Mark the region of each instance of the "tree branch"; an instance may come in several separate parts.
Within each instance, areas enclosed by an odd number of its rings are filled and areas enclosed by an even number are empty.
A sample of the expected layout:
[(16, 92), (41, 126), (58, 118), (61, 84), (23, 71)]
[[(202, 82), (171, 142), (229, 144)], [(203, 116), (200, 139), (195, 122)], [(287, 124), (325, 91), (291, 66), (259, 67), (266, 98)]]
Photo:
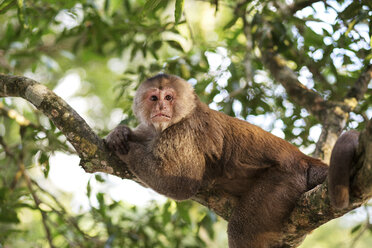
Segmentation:
[(367, 92), (369, 82), (371, 81), (372, 77), (372, 64), (369, 64), (364, 70), (357, 80), (356, 81), (352, 88), (351, 88), (347, 94), (346, 98), (355, 98), (358, 100), (360, 100), (364, 98), (364, 94)]
[(262, 56), (264, 65), (268, 68), (275, 80), (282, 84), (286, 90), (287, 93), (292, 100), (299, 105), (304, 107), (308, 110), (320, 120), (322, 120), (325, 113), (326, 107), (326, 103), (322, 97), (319, 94), (303, 85), (298, 79), (296, 73), (287, 66), (284, 59), (283, 59), (277, 54), (273, 51), (266, 50), (262, 52)]
[(372, 75), (372, 65), (368, 66), (355, 83), (353, 87), (349, 92), (343, 102), (338, 102), (326, 101), (317, 93), (309, 89), (299, 82), (298, 78), (295, 72), (286, 65), (286, 61), (272, 50), (264, 49), (266, 50), (261, 50), (264, 65), (268, 68), (275, 80), (282, 84), (290, 98), (299, 105), (306, 108), (309, 111), (321, 121), (323, 126), (322, 132), (317, 144), (316, 150), (314, 154), (315, 156), (320, 158), (327, 163), (329, 161), (332, 149), (339, 135), (344, 129), (349, 117), (349, 113), (357, 106), (359, 100), (361, 100), (367, 90), (368, 83), (370, 82)]
[(372, 66), (371, 64), (366, 67), (347, 94), (343, 100), (343, 102), (329, 102), (325, 117), (327, 117), (323, 119), (323, 127), (322, 132), (318, 141), (315, 153), (315, 156), (321, 157), (324, 161), (329, 161), (331, 153), (332, 148), (336, 141), (339, 134), (343, 131), (347, 121), (349, 117), (349, 113), (355, 109), (357, 105), (359, 100), (363, 99), (365, 93), (366, 93), (368, 84), (371, 80), (372, 74)]
[[(0, 97), (9, 96), (21, 97), (31, 102), (41, 111), (50, 118), (53, 122), (66, 136), (68, 140), (74, 147), (82, 160), (81, 164), (85, 170), (90, 173), (101, 171), (118, 176), (122, 178), (137, 180), (122, 162), (113, 154), (106, 150), (103, 140), (98, 137), (78, 114), (65, 102), (44, 86), (30, 79), (24, 77), (10, 76), (0, 74)], [(352, 179), (352, 194), (350, 207), (348, 209), (339, 211), (330, 207), (327, 190), (327, 182), (306, 193), (298, 200), (288, 222), (283, 229), (282, 239), (278, 241), (279, 247), (296, 247), (303, 239), (305, 235), (322, 224), (347, 212), (359, 206), (372, 196), (372, 119), (368, 124), (366, 130), (362, 133), (358, 153), (358, 160), (355, 173)], [(203, 185), (202, 190), (195, 196), (192, 199), (206, 206), (224, 218), (228, 219), (237, 201), (236, 197), (223, 192), (216, 191), (212, 185)], [(294, 82), (290, 82), (295, 84), (294, 90), (303, 93), (308, 91)], [(312, 96), (316, 98), (319, 96)]]
[(73, 145), (82, 161), (81, 166), (88, 172), (96, 172), (100, 171), (116, 175), (120, 177), (131, 179), (135, 177), (129, 171), (124, 163), (118, 158), (114, 154), (110, 154), (105, 148), (103, 140), (96, 135), (82, 118), (62, 99), (44, 86), (31, 79), (24, 77), (4, 75), (0, 74), (0, 97), (9, 96), (14, 96), (21, 97), (29, 101), (39, 110), (45, 114), (66, 137), (69, 142)]
[(350, 204), (348, 208), (341, 210), (337, 210), (331, 207), (328, 195), (328, 181), (305, 193), (299, 200), (291, 215), (287, 225), (284, 229), (282, 244), (292, 245), (289, 247), (295, 247), (303, 241), (303, 236), (307, 235), (310, 231), (331, 220), (332, 219), (337, 218), (360, 206), (372, 197), (372, 118), (368, 123), (366, 128), (360, 135), (360, 141), (354, 166), (354, 172), (351, 178), (351, 185), (350, 194), (351, 192)]
[(288, 8), (291, 15), (295, 14), (296, 12), (305, 8), (312, 5), (313, 3), (320, 2), (324, 2), (324, 0), (297, 0), (296, 2), (295, 0), (293, 4), (288, 7), (290, 8)]

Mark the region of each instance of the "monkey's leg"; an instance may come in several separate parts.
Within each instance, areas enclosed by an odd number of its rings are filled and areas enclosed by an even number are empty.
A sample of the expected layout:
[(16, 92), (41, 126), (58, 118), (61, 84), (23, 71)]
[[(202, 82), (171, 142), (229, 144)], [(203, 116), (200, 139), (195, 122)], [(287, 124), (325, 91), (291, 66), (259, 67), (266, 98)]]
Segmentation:
[(228, 225), (229, 248), (265, 248), (274, 247), (276, 241), (280, 234), (282, 226), (292, 209), (295, 201), (305, 190), (306, 181), (304, 175), (283, 175), (283, 172), (277, 174), (275, 173), (267, 173), (269, 176), (264, 177), (254, 183), (249, 191), (243, 195), (240, 202), (233, 212)]

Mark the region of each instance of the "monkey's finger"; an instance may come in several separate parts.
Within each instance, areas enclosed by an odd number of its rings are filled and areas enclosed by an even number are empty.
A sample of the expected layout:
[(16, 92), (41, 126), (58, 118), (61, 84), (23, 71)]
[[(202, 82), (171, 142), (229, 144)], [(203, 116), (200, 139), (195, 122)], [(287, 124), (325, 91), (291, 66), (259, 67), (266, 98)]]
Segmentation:
[(115, 144), (115, 151), (121, 154), (122, 154), (124, 149), (125, 149), (123, 145), (121, 140), (118, 140)]
[(104, 143), (109, 150), (115, 150), (115, 145), (114, 147), (113, 142), (108, 141), (110, 140), (104, 139), (104, 141), (103, 139)]
[(117, 139), (115, 139), (112, 143), (112, 149), (116, 152), (120, 152), (121, 146), (121, 141)]
[(116, 145), (116, 151), (120, 153), (122, 153), (122, 152), (124, 148), (122, 144), (122, 142), (118, 142)]
[(127, 137), (125, 133), (126, 132), (121, 132), (119, 133), (117, 138), (120, 143), (124, 142), (122, 141), (127, 141)]
[(128, 132), (124, 132), (123, 135), (123, 139), (125, 142), (126, 144), (128, 142), (129, 138), (129, 133)]
[(128, 144), (127, 146), (127, 142), (120, 142), (120, 153), (123, 154), (127, 154), (129, 149)]
[(130, 147), (129, 146), (129, 142), (123, 142), (124, 150), (125, 153), (123, 154), (127, 154), (129, 151)]

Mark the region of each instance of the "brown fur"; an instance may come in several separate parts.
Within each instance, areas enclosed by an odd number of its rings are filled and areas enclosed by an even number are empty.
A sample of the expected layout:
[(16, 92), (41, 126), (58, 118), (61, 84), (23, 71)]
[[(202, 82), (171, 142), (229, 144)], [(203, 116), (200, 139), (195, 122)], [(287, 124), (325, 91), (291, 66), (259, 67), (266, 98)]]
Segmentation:
[(347, 207), (349, 204), (349, 185), (351, 166), (353, 164), (358, 144), (359, 132), (353, 130), (344, 133), (340, 136), (335, 145), (333, 149), (330, 162), (329, 175), (328, 179), (329, 183), (329, 191), (331, 203), (335, 208), (341, 209)]
[[(280, 233), (283, 222), (291, 211), (295, 202), (301, 194), (324, 181), (327, 174), (328, 166), (319, 160), (305, 155), (294, 146), (254, 125), (213, 110), (199, 100), (187, 82), (175, 76), (161, 74), (144, 82), (137, 92), (133, 108), (141, 123), (133, 132), (128, 127), (120, 126), (110, 133), (106, 140), (110, 148), (115, 149), (122, 160), (126, 162), (134, 174), (144, 183), (156, 191), (177, 200), (187, 199), (196, 194), (203, 182), (207, 181), (213, 183), (217, 189), (222, 190), (235, 195), (241, 199), (231, 216), (228, 227), (229, 247), (234, 248), (254, 247), (261, 248), (269, 247), (274, 244)], [(144, 96), (147, 90), (154, 87), (160, 88), (169, 87), (175, 89), (176, 94), (172, 120), (163, 130), (158, 130), (149, 122), (148, 111), (144, 106)], [(130, 148), (126, 147), (129, 143)]]

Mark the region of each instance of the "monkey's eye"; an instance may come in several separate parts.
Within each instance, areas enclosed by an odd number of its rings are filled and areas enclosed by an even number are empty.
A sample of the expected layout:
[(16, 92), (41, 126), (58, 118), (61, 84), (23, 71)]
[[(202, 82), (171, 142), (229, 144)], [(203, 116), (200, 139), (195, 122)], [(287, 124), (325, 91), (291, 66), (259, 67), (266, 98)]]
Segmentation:
[(154, 95), (153, 94), (150, 98), (151, 101), (157, 101), (158, 99), (158, 97)]
[(166, 95), (165, 98), (165, 100), (169, 101), (173, 100), (173, 97), (170, 95)]

